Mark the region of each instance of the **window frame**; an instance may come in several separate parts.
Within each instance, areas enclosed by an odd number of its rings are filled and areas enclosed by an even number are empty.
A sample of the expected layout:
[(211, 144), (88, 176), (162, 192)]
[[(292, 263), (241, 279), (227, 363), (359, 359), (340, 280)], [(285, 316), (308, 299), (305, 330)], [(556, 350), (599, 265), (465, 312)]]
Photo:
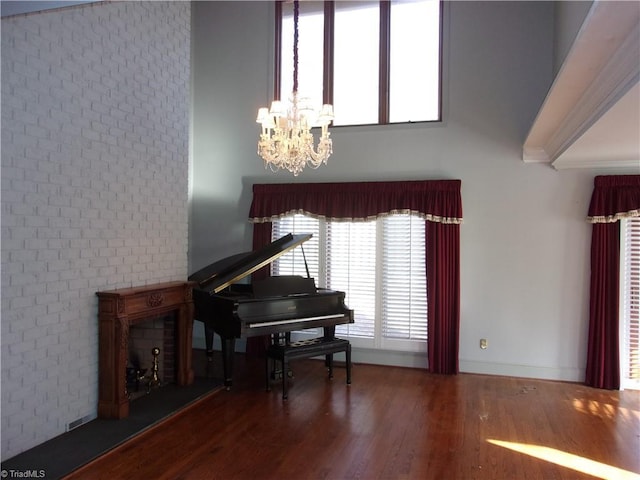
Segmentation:
[[(373, 325), (373, 333), (372, 337), (357, 335), (349, 335), (349, 325), (340, 325), (337, 329), (337, 335), (348, 338), (355, 347), (381, 351), (415, 353), (427, 353), (427, 338), (398, 338), (390, 336), (385, 336), (384, 331), (383, 299), (385, 291), (383, 284), (383, 262), (376, 262), (375, 300)], [(317, 287), (322, 288), (333, 288), (326, 285), (327, 271), (327, 249), (329, 222), (326, 218), (314, 218), (311, 215), (310, 219), (318, 222), (318, 244)], [(290, 230), (277, 223), (280, 220), (295, 220), (296, 216), (305, 217), (302, 213), (292, 213), (272, 221), (271, 234), (272, 240)], [(382, 259), (384, 222), (386, 218), (379, 218), (375, 220), (376, 254)], [(294, 332), (293, 336), (295, 340), (315, 337), (320, 333), (315, 329), (309, 329)], [(276, 270), (279, 265), (280, 258), (271, 264), (270, 275), (279, 274)], [(428, 330), (428, 310), (424, 310), (427, 315), (425, 329)], [(425, 284), (425, 309), (427, 309), (426, 298), (427, 293)], [(315, 266), (311, 266), (310, 270), (315, 271)], [(427, 273), (425, 265), (425, 283)], [(355, 308), (351, 305), (347, 304), (351, 308)], [(423, 223), (427, 220), (421, 219)], [(421, 260), (426, 262), (426, 258)]]
[[(438, 74), (438, 119), (432, 120), (390, 122), (390, 91), (389, 87), (390, 77), (390, 62), (391, 0), (379, 0), (380, 8), (380, 35), (378, 109), (378, 121), (374, 123), (341, 125), (332, 125), (332, 128), (377, 125), (426, 124), (443, 123), (443, 88), (444, 22), (446, 2), (439, 0), (439, 51)], [(333, 104), (334, 69), (333, 62), (334, 54), (335, 0), (323, 0), (324, 4), (323, 73), (323, 104)], [(273, 99), (280, 99), (281, 95), (282, 36), (283, 0), (275, 0), (274, 82), (274, 88)]]
[[(626, 243), (631, 235), (640, 233), (640, 217), (633, 217), (620, 219), (620, 253), (619, 324), (619, 351), (620, 373), (620, 390), (629, 389), (640, 390), (640, 378), (631, 378), (630, 370), (632, 349), (639, 348), (637, 337), (633, 343), (629, 338), (629, 334), (632, 328), (630, 323), (634, 320), (630, 318), (632, 301), (638, 302), (638, 294), (636, 285), (633, 293), (629, 291), (630, 270), (640, 264), (640, 252), (635, 251), (630, 252), (631, 246)], [(635, 329), (639, 328), (636, 319)], [(636, 359), (635, 365), (638, 366)]]

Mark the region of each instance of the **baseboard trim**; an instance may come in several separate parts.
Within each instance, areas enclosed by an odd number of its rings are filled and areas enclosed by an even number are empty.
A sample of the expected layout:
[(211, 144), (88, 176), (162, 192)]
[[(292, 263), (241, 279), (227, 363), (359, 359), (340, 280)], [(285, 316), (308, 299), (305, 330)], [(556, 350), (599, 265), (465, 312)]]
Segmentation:
[(466, 373), (484, 374), (516, 377), (573, 382), (584, 382), (584, 371), (578, 368), (562, 367), (550, 367), (514, 364), (505, 364), (490, 362), (480, 362), (472, 360), (459, 360), (460, 371)]

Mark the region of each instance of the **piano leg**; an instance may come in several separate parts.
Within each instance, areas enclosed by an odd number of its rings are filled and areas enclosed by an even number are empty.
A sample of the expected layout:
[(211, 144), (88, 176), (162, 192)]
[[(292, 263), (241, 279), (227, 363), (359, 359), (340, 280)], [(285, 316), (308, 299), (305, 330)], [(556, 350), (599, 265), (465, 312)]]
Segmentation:
[(335, 335), (335, 325), (331, 325), (333, 326), (327, 326), (323, 327), (324, 334), (324, 338), (327, 339), (333, 339), (333, 338)]
[(206, 350), (207, 360), (212, 362), (213, 358), (213, 352), (214, 330), (213, 325), (207, 320), (204, 324), (205, 338)]
[(224, 381), (224, 385), (228, 391), (232, 386), (233, 367), (233, 363), (235, 351), (235, 338), (221, 338), (222, 356), (223, 369)]
[[(327, 326), (323, 327), (324, 336), (323, 334), (324, 340), (332, 340), (335, 336), (335, 325), (331, 326)], [(333, 355), (328, 353), (325, 357), (325, 365), (329, 372), (329, 378), (333, 378)]]

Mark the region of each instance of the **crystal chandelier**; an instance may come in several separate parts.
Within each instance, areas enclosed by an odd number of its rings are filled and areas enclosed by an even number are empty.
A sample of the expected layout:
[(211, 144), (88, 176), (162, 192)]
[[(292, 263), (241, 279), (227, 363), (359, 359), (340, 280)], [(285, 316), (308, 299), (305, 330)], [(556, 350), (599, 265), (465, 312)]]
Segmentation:
[[(307, 165), (312, 168), (318, 168), (322, 163), (326, 164), (329, 157), (332, 153), (332, 141), (328, 130), (328, 126), (334, 118), (332, 105), (324, 104), (318, 113), (312, 106), (309, 98), (299, 96), (298, 89), (298, 31), (299, 1), (295, 0), (294, 5), (293, 79), (293, 92), (288, 106), (278, 100), (273, 101), (270, 109), (264, 107), (259, 109), (256, 122), (262, 124), (262, 130), (258, 144), (258, 154), (272, 171), (283, 169), (289, 170), (296, 177)], [(315, 141), (310, 129), (316, 126), (321, 126), (321, 134), (316, 150), (314, 147)]]

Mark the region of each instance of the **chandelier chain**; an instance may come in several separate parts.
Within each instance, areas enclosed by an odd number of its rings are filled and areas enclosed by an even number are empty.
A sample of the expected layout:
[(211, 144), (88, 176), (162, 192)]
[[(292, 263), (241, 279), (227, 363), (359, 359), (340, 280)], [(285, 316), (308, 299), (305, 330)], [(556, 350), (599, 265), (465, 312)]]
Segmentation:
[(299, 18), (299, 0), (294, 0), (294, 32), (293, 55), (293, 91), (296, 92), (298, 91), (298, 65), (299, 57), (298, 52), (299, 30), (298, 26)]

